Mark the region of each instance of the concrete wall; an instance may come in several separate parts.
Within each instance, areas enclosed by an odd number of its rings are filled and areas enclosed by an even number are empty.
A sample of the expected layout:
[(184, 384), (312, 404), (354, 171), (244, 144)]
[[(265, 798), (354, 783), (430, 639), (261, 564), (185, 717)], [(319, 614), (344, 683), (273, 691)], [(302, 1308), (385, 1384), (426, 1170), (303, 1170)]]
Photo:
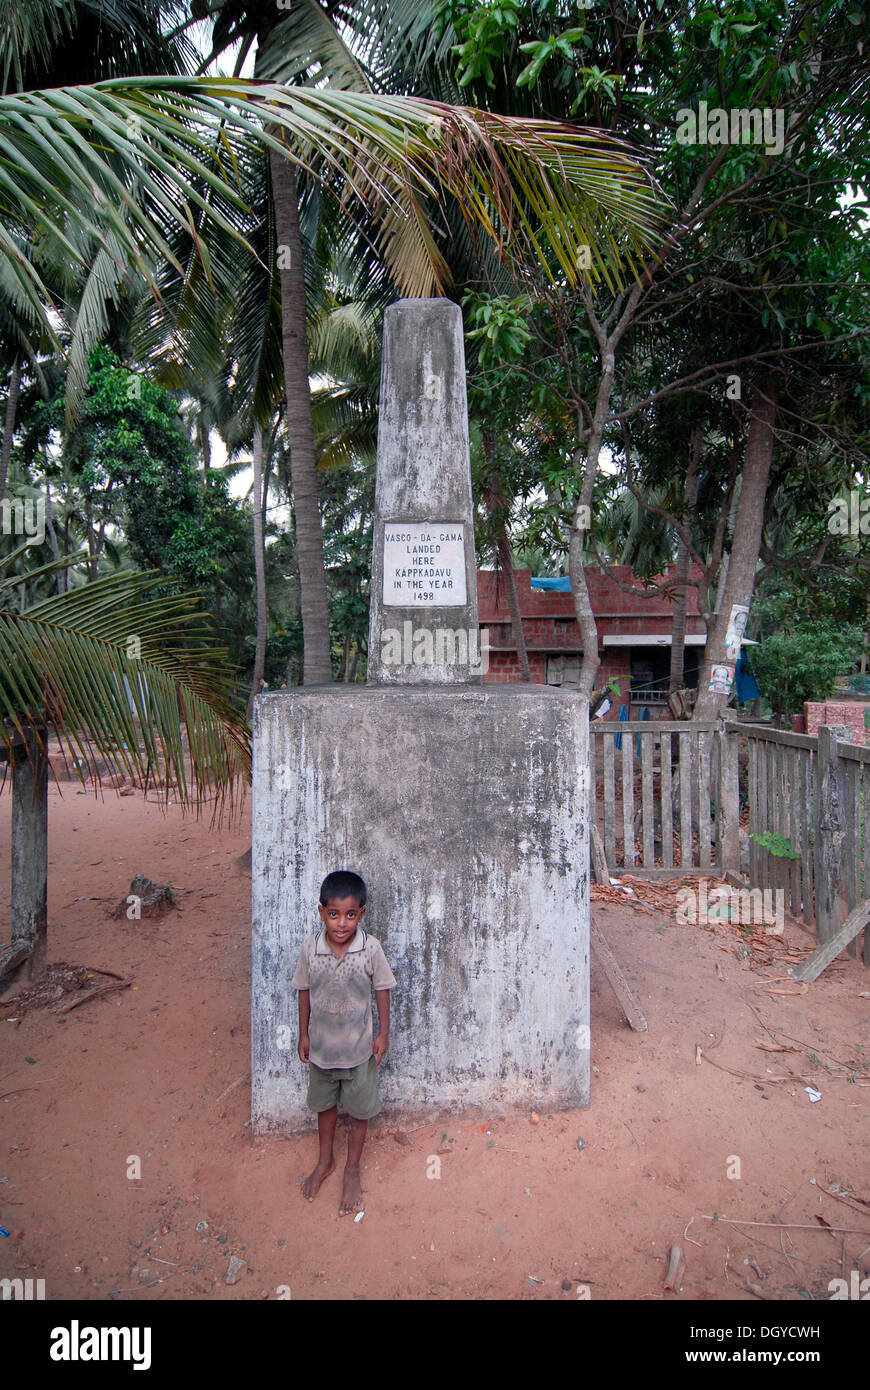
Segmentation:
[(319, 883), (328, 871), (345, 866), (361, 873), (370, 887), (367, 928), (381, 941), (398, 982), (393, 997), (390, 1052), (381, 1067), (382, 1100), (389, 1115), (440, 1114), (476, 1104), (492, 1109), (585, 1106), (589, 1093), (589, 1015), (588, 778), (586, 705), (574, 693), (528, 686), (298, 688), (257, 698), (254, 718), (252, 1115), (255, 1132), (311, 1125), (305, 1106), (306, 1067), (297, 1058), (297, 999), (290, 985), (301, 943), (316, 926)]

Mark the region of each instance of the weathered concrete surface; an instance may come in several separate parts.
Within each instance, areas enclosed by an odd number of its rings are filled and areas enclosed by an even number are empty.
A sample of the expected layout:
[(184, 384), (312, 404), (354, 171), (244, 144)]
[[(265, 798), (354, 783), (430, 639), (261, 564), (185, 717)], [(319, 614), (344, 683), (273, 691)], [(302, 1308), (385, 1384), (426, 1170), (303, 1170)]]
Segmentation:
[[(401, 631), (406, 620), (435, 634), (442, 629), (479, 636), (462, 315), (458, 305), (444, 299), (398, 301), (386, 311), (384, 322), (372, 571), (368, 673), (368, 681), (395, 684), (446, 684), (483, 681), (476, 650), (464, 655), (458, 647), (452, 659), (396, 663), (384, 659), (390, 645), (382, 640), (386, 631)], [(452, 592), (421, 592), (411, 604), (388, 602), (384, 590), (385, 526), (401, 530), (401, 523), (432, 523), (432, 540), (436, 545), (445, 529), (462, 527), (466, 594), (463, 602), (451, 603)], [(432, 573), (437, 573), (447, 549), (435, 553)]]
[(305, 1107), (306, 1068), (297, 1057), (297, 997), (290, 985), (301, 943), (316, 926), (319, 883), (332, 868), (352, 868), (364, 876), (371, 892), (365, 925), (381, 941), (399, 984), (393, 992), (390, 1051), (380, 1070), (384, 1111), (396, 1115), (446, 1112), (474, 1104), (492, 1108), (584, 1106), (589, 1096), (589, 1011), (588, 778), (586, 706), (575, 694), (542, 686), (454, 686), (450, 688), (308, 687), (265, 695), (256, 702), (254, 727), (252, 1041), (252, 1120), (255, 1131), (307, 1128), (312, 1122)]

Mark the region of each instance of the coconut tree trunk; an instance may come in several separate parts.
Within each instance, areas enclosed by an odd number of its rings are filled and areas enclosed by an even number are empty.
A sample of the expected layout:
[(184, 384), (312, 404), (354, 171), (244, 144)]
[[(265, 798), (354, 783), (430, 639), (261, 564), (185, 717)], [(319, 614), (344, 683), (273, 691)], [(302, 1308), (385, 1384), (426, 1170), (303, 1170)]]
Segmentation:
[(261, 425), (255, 425), (253, 439), (253, 512), (254, 554), (257, 612), (256, 643), (252, 685), (248, 706), (248, 720), (252, 718), (254, 697), (258, 694), (264, 673), (268, 618), (267, 614), (264, 547), (264, 517), (266, 500), (263, 487), (263, 433)]
[(197, 422), (197, 433), (203, 464), (203, 471), (206, 476), (211, 468), (211, 452), (210, 429), (205, 410), (201, 410)]
[(702, 673), (694, 714), (696, 721), (714, 718), (729, 696), (710, 692), (709, 686), (713, 665), (725, 665), (725, 640), (731, 608), (735, 604), (750, 604), (753, 593), (764, 519), (765, 501), (774, 445), (774, 427), (777, 414), (777, 388), (774, 373), (768, 372), (755, 392), (751, 409), (741, 486), (727, 576), (722, 599), (709, 627)]
[(496, 531), (496, 549), (499, 571), (504, 577), (508, 606), (511, 616), (512, 632), (523, 681), (528, 683), (532, 680), (517, 591), (513, 563), (513, 555), (506, 523), (507, 509), (500, 479), (495, 464), (495, 442), (490, 431), (483, 431), (483, 447), (489, 468), (489, 477), (485, 500), (490, 519)]
[[(53, 558), (56, 562), (60, 562), (61, 557), (55, 528), (53, 523), (50, 484), (46, 480), (46, 526)], [(56, 590), (59, 595), (65, 592), (64, 570), (59, 568), (56, 572), (55, 579)]]
[[(673, 692), (683, 688), (687, 599), (687, 583), (690, 567), (690, 553), (688, 547), (680, 537), (676, 562), (675, 583), (676, 595), (674, 607), (669, 684), (669, 691)], [(689, 460), (684, 489), (685, 505), (685, 525), (690, 528), (698, 494), (699, 466), (703, 433), (699, 425), (692, 430)]]
[(47, 802), (48, 766), (46, 754), (39, 747), (35, 732), (28, 731), (26, 743), (16, 750), (13, 765), (11, 828), (11, 951), (28, 960), (28, 976), (32, 979), (44, 974), (46, 964), (47, 894)]
[(300, 602), (303, 630), (303, 679), (305, 684), (329, 683), (332, 679), (328, 602), (310, 394), (302, 240), (300, 234), (295, 170), (290, 161), (273, 151), (270, 158), (276, 242), (282, 268), (280, 272), (283, 352), (286, 400), (286, 423), (290, 446), (290, 462), (300, 584)]
[(16, 356), (11, 367), (5, 410), (2, 446), (0, 453), (0, 502), (5, 498), (16, 418), (21, 376), (20, 358)]

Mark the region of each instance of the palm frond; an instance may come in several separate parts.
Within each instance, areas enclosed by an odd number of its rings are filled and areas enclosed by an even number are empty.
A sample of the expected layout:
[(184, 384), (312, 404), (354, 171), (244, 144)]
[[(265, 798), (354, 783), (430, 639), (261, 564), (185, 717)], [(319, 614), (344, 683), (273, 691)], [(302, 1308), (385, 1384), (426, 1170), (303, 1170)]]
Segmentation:
[(69, 748), (77, 774), (86, 781), (86, 765), (95, 752), (114, 771), (149, 782), (162, 781), (166, 798), (172, 795), (184, 805), (198, 807), (207, 791), (214, 794), (218, 808), (250, 774), (250, 745), (247, 725), (231, 702), (231, 672), (224, 652), (215, 646), (212, 624), (198, 608), (197, 596), (154, 593), (166, 583), (158, 577), (123, 571), (29, 607), (23, 614), (0, 612), (0, 736), (8, 749), (31, 729), (42, 743), (42, 730), (50, 727)]
[[(235, 148), (243, 132), (323, 175), (339, 175), (364, 206), (383, 203), (395, 214), (408, 213), (409, 190), (435, 198), (443, 188), (461, 200), (465, 215), (503, 243), (518, 242), (540, 259), (544, 238), (570, 282), (577, 280), (579, 247), (588, 243), (593, 260), (605, 264), (604, 247), (619, 265), (627, 243), (649, 243), (659, 222), (659, 211), (650, 176), (626, 144), (597, 132), (552, 122), (498, 116), (420, 99), (331, 90), (291, 89), (269, 83), (220, 78), (195, 79), (123, 78), (85, 87), (0, 95), (0, 131), (8, 148), (0, 169), (0, 210), (13, 224), (44, 220), (74, 258), (79, 253), (64, 232), (63, 215), (105, 245), (105, 229), (114, 231), (118, 246), (152, 284), (143, 248), (166, 257), (181, 271), (156, 215), (147, 212), (145, 194), (168, 222), (195, 231), (191, 204), (234, 237), (242, 233), (206, 196), (211, 189), (238, 207)], [(36, 313), (48, 295), (33, 265), (17, 266)], [(1, 250), (14, 260), (14, 250), (3, 227)], [(264, 128), (264, 118), (282, 130), (280, 142)]]
[(371, 92), (372, 86), (362, 63), (345, 41), (334, 22), (319, 0), (294, 0), (270, 31), (264, 43), (258, 47), (256, 72), (259, 79), (287, 86), (312, 85)]

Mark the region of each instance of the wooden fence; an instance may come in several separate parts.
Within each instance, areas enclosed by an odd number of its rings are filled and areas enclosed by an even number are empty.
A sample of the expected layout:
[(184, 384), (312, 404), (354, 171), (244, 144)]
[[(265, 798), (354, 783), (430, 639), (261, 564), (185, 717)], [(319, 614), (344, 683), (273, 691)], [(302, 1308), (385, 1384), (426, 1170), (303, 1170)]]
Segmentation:
[[(732, 722), (725, 725), (727, 735), (743, 744), (746, 757), (739, 757), (740, 772), (739, 787), (741, 805), (748, 808), (749, 863), (746, 869), (752, 888), (783, 890), (785, 910), (810, 925), (815, 919), (815, 836), (813, 828), (816, 787), (817, 738), (784, 732), (764, 725), (749, 725)], [(759, 842), (757, 836), (781, 836), (782, 848), (799, 857), (791, 858)]]
[(720, 834), (710, 815), (720, 800), (716, 787), (720, 777), (722, 736), (717, 722), (605, 721), (590, 723), (596, 810), (610, 872), (639, 871), (649, 876), (666, 875), (675, 870), (709, 872), (713, 868)]
[[(762, 726), (726, 723), (727, 736), (745, 740), (748, 752), (747, 766), (750, 856), (748, 874), (751, 886), (783, 890), (786, 911), (814, 928), (821, 942), (829, 941), (852, 911), (870, 899), (870, 748), (851, 743), (845, 726), (822, 726), (817, 737), (792, 734)], [(758, 843), (757, 836), (782, 837), (772, 848)], [(870, 931), (865, 931), (864, 960), (870, 966)], [(847, 948), (856, 956), (857, 940)]]
[[(851, 743), (843, 726), (823, 726), (817, 738), (727, 719), (713, 722), (591, 721), (590, 728), (593, 809), (610, 873), (631, 872), (646, 877), (712, 873), (736, 876), (741, 874), (741, 830), (744, 836), (743, 880), (749, 888), (782, 892), (785, 912), (815, 929), (821, 942), (830, 940), (852, 910), (870, 902), (870, 749)], [(865, 933), (864, 960), (870, 966), (870, 927)]]

